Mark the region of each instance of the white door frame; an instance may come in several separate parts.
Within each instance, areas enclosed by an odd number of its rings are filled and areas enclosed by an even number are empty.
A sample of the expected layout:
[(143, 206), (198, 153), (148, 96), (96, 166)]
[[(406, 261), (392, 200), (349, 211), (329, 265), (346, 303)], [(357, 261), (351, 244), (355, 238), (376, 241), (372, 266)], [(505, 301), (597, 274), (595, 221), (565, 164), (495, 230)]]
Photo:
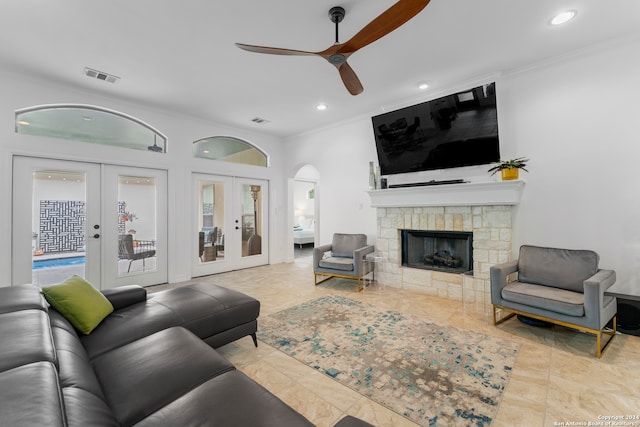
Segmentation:
[[(191, 176), (191, 186), (192, 192), (190, 245), (192, 249), (191, 254), (191, 276), (196, 277), (269, 264), (269, 258), (268, 248), (269, 230), (268, 203), (269, 197), (267, 180), (209, 174), (193, 172)], [(198, 205), (200, 201), (200, 181), (220, 183), (224, 184), (224, 258), (218, 258), (214, 261), (202, 262), (199, 258), (199, 245), (198, 241), (200, 209)], [(261, 210), (259, 215), (262, 219), (261, 235), (262, 239), (262, 254), (242, 257), (242, 250), (241, 203), (240, 196), (243, 185), (261, 185)]]
[[(12, 179), (12, 281), (13, 285), (32, 282), (32, 249), (31, 242), (33, 206), (33, 169), (74, 171), (86, 173), (86, 222), (85, 279), (99, 289), (109, 288), (134, 283), (142, 285), (166, 283), (168, 270), (167, 259), (167, 171), (147, 168), (118, 166), (85, 161), (47, 159), (25, 155), (14, 155)], [(157, 239), (156, 252), (158, 269), (153, 272), (147, 272), (118, 277), (117, 264), (117, 176), (120, 172), (135, 176), (153, 176), (156, 180), (156, 213)]]

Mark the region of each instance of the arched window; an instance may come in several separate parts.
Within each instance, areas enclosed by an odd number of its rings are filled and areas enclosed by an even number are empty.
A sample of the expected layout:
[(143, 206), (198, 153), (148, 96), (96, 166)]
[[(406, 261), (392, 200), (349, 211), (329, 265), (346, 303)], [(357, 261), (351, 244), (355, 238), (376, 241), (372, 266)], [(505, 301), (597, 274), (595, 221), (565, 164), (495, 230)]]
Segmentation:
[(140, 120), (126, 114), (100, 107), (85, 105), (56, 104), (31, 107), (15, 111), (15, 129), (17, 133), (52, 137), (108, 145), (118, 147), (165, 153), (167, 149), (167, 138), (157, 130)]
[(238, 138), (226, 136), (213, 136), (193, 142), (193, 156), (197, 158), (201, 158), (266, 167), (268, 166), (268, 155), (252, 144), (248, 142)]

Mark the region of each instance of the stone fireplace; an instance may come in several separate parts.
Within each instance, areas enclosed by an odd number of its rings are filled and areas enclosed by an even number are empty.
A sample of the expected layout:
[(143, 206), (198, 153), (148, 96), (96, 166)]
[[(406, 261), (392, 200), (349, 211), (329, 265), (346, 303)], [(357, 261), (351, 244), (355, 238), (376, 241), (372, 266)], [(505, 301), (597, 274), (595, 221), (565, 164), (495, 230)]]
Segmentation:
[[(487, 312), (490, 305), (490, 294), (489, 271), (491, 266), (512, 259), (512, 206), (518, 203), (524, 185), (522, 181), (505, 182), (469, 183), (411, 188), (399, 188), (369, 191), (372, 202), (377, 211), (377, 226), (376, 249), (387, 261), (378, 265), (377, 277), (384, 286), (395, 287), (429, 294), (462, 302), (483, 312)], [(427, 235), (431, 233), (440, 238), (439, 232), (450, 232), (468, 235), (471, 243), (470, 266), (464, 271), (445, 271), (441, 269), (412, 268), (413, 266), (403, 265), (402, 238), (403, 230), (409, 230)]]

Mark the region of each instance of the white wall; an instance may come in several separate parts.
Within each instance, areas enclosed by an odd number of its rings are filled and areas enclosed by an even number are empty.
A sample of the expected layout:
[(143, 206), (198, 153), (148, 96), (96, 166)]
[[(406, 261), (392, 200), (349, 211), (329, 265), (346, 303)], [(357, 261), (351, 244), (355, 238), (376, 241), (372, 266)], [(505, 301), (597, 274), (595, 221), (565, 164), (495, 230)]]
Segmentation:
[[(270, 234), (269, 259), (272, 264), (285, 260), (285, 247), (289, 248), (290, 242), (286, 240), (288, 217), (287, 194), (282, 190), (286, 185), (283, 176), (284, 165), (281, 139), (254, 131), (229, 127), (221, 124), (154, 109), (107, 96), (79, 91), (50, 82), (28, 79), (23, 76), (0, 71), (0, 177), (0, 198), (6, 202), (11, 200), (12, 158), (14, 154), (161, 169), (168, 170), (168, 187), (169, 281), (174, 282), (189, 279), (191, 275), (191, 226), (189, 218), (185, 221), (185, 209), (191, 212), (191, 172), (265, 179), (270, 181), (269, 218)], [(137, 150), (125, 150), (106, 146), (66, 140), (25, 135), (15, 133), (14, 110), (32, 106), (59, 103), (70, 103), (96, 105), (129, 114), (157, 128), (168, 137), (168, 151), (166, 155)], [(192, 141), (215, 135), (229, 135), (249, 141), (270, 155), (270, 168), (219, 162), (192, 158)], [(5, 237), (0, 244), (0, 287), (11, 283), (11, 209), (7, 202), (5, 209), (0, 209), (0, 233)], [(96, 85), (104, 85), (104, 82), (96, 81)]]
[(636, 39), (622, 44), (603, 46), (595, 52), (586, 52), (561, 62), (507, 77), (499, 89), (500, 120), (512, 154), (531, 157), (530, 172), (525, 178), (527, 182), (522, 201), (516, 212), (514, 226), (516, 246), (524, 243), (573, 248), (590, 248), (601, 254), (601, 267), (615, 269), (621, 282), (636, 282), (640, 260), (640, 200), (637, 182), (636, 164), (640, 158), (640, 143), (638, 121), (640, 94), (637, 82), (640, 71), (640, 41)]
[(369, 161), (377, 161), (370, 119), (352, 121), (333, 128), (306, 134), (291, 138), (286, 143), (286, 148), (288, 164), (287, 173), (289, 177), (293, 177), (301, 165), (310, 164), (316, 168), (320, 177), (316, 197), (320, 212), (318, 216), (320, 235), (316, 246), (330, 243), (334, 233), (366, 233), (370, 242), (375, 241), (376, 229), (376, 212), (370, 205), (370, 200), (367, 192), (369, 188)]
[[(616, 269), (619, 281), (636, 281), (640, 261), (640, 193), (637, 183), (636, 164), (640, 158), (639, 113), (640, 40), (636, 38), (607, 44), (560, 59), (504, 74), (497, 82), (498, 108), (502, 158), (525, 156), (530, 158), (530, 174), (522, 174), (527, 182), (521, 203), (514, 211), (514, 249), (525, 243), (572, 248), (591, 248), (601, 254), (601, 267)], [(321, 243), (328, 243), (334, 232), (363, 232), (371, 237), (376, 235), (375, 210), (369, 207), (368, 186), (368, 161), (376, 159), (374, 138), (370, 118), (364, 117), (332, 128), (288, 138), (286, 142), (289, 162), (286, 170), (289, 177), (300, 164), (311, 164), (320, 171), (322, 227)], [(435, 179), (445, 179), (440, 177), (444, 173), (434, 172)], [(477, 168), (471, 172), (465, 170), (460, 173), (478, 173)]]

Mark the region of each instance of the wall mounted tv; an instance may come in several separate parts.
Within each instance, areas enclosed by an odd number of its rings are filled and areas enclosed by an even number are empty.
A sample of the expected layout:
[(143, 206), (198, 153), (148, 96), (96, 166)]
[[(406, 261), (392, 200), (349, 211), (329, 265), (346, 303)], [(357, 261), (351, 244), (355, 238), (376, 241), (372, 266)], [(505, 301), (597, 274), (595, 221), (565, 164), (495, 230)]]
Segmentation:
[(495, 163), (500, 159), (495, 88), (495, 83), (489, 83), (472, 89), (376, 116), (372, 117), (381, 174), (386, 175)]

